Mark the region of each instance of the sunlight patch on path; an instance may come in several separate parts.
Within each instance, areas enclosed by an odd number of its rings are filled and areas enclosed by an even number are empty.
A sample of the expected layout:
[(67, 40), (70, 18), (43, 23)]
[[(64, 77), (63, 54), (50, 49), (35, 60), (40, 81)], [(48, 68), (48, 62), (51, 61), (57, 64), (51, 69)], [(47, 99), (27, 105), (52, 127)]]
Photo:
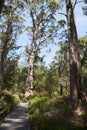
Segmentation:
[(0, 130), (30, 130), (29, 126), (28, 113), (28, 103), (20, 103), (18, 107), (11, 113), (6, 117), (4, 122), (0, 125)]

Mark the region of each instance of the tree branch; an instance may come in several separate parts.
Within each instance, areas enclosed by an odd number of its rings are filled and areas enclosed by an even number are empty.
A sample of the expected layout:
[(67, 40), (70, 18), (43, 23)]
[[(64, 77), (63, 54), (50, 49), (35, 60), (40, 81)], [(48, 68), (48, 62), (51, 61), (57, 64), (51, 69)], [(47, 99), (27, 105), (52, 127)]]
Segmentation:
[(74, 9), (77, 3), (77, 0), (75, 0), (73, 7), (73, 9)]
[(85, 1), (80, 0), (82, 1), (79, 1), (75, 0), (73, 7), (73, 10), (75, 8), (76, 4), (77, 4)]
[(66, 18), (67, 16), (67, 15), (63, 13), (59, 13), (57, 14), (64, 15)]

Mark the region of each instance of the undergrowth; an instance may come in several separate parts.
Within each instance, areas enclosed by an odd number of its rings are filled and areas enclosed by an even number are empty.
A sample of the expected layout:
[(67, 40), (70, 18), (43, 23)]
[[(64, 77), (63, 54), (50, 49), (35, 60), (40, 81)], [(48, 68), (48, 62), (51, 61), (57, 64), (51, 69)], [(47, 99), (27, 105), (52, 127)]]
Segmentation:
[(87, 130), (87, 127), (86, 126), (82, 126), (79, 124), (75, 122), (70, 122), (69, 119), (72, 120), (70, 119), (74, 118), (74, 115), (72, 107), (70, 106), (68, 102), (68, 98), (66, 97), (57, 97), (51, 98), (43, 96), (33, 96), (29, 98), (29, 113), (30, 129), (33, 130), (74, 130), (72, 129), (77, 130)]
[(5, 90), (3, 91), (1, 91), (0, 94), (0, 121), (2, 121), (7, 114), (15, 108), (20, 101), (20, 99), (18, 95), (19, 94), (15, 94), (9, 91)]

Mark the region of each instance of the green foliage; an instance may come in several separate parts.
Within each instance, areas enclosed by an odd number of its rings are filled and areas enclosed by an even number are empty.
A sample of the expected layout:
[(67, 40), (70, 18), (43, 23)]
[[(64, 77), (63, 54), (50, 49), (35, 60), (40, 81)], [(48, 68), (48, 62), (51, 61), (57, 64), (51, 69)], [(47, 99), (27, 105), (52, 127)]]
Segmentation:
[(85, 3), (87, 3), (87, 0), (84, 0)]
[[(46, 45), (48, 42), (49, 39), (49, 43), (52, 42), (53, 42), (54, 32), (56, 33), (57, 31), (57, 27), (55, 23), (55, 17), (54, 17), (57, 10), (57, 6), (58, 8), (59, 6), (58, 2), (54, 1), (55, 0), (51, 1), (53, 0), (49, 1), (40, 0), (34, 1), (36, 0), (30, 0), (32, 1), (27, 1), (27, 2), (29, 6), (28, 6), (30, 13), (30, 18), (32, 22), (32, 23), (31, 27), (29, 24), (30, 33), (33, 39), (33, 31), (35, 31), (35, 29), (36, 29), (37, 37), (36, 35), (36, 40), (38, 40), (37, 44), (39, 44), (39, 49), (43, 47), (42, 46)], [(37, 29), (35, 28), (36, 25)], [(53, 10), (53, 12), (51, 11)], [(32, 13), (32, 17), (31, 15)], [(52, 10), (51, 9), (52, 7)]]
[(47, 71), (45, 66), (41, 65), (43, 66), (39, 66), (35, 67), (34, 76), (35, 74), (34, 78), (34, 82), (35, 90), (38, 92), (40, 92), (44, 90), (46, 85), (46, 71)]
[(15, 59), (13, 56), (12, 58), (8, 58), (6, 62), (6, 65), (4, 69), (5, 70), (4, 75), (4, 87), (3, 85), (2, 89), (6, 89), (10, 90), (14, 92), (16, 92), (16, 91), (20, 93), (24, 93), (25, 91), (25, 85), (27, 74), (27, 68), (26, 67), (22, 67), (18, 65), (18, 63), (19, 57), (15, 57)]
[(18, 76), (17, 79), (17, 90), (22, 93), (24, 94), (25, 92), (25, 85), (27, 74), (27, 67), (21, 67), (23, 68), (19, 67), (19, 70), (16, 76)]
[(20, 101), (20, 99), (18, 95), (6, 90), (1, 92), (0, 93), (0, 121), (11, 111), (15, 108)]
[(9, 109), (8, 107), (9, 110), (8, 111), (14, 110), (12, 109), (16, 107), (15, 106), (20, 102), (19, 96), (17, 94), (13, 94), (10, 92), (5, 90), (4, 93), (4, 98), (7, 103), (8, 103)]
[(66, 21), (64, 20), (59, 20), (58, 23), (59, 28), (64, 28), (66, 24)]
[[(64, 59), (64, 56), (66, 55), (64, 55), (62, 60), (63, 60), (65, 61), (62, 61), (58, 59), (55, 59), (55, 62), (53, 62), (50, 64), (50, 68), (48, 69), (46, 68), (44, 64), (41, 64), (44, 62), (39, 63), (41, 62), (38, 63), (37, 61), (36, 66), (34, 69), (34, 91), (37, 93), (39, 93), (39, 95), (47, 95), (52, 96), (56, 94), (56, 95), (58, 94), (59, 96), (60, 92), (60, 84), (62, 84), (63, 88), (63, 95), (67, 95), (69, 92), (69, 84), (68, 73), (69, 75), (68, 68), (68, 62), (65, 67), (65, 63), (66, 61)], [(63, 51), (62, 54), (63, 56)], [(59, 52), (58, 54), (60, 55)], [(57, 62), (59, 61), (59, 63)]]
[(11, 89), (13, 86), (16, 80), (16, 77), (15, 77), (17, 70), (18, 72), (17, 65), (17, 59), (13, 59), (11, 60), (7, 60), (7, 63), (5, 68), (4, 77), (4, 84), (5, 88)]
[(85, 36), (86, 37), (82, 37), (79, 39), (80, 51), (80, 55), (81, 59), (82, 67), (85, 67), (86, 70), (87, 58), (87, 37)]
[(87, 128), (87, 127), (74, 126), (76, 125), (69, 122), (67, 122), (67, 116), (68, 118), (72, 116), (73, 118), (73, 110), (68, 104), (68, 99), (69, 98), (65, 97), (60, 98), (62, 97), (49, 98), (45, 96), (45, 97), (38, 96), (34, 96), (29, 99), (29, 114), (30, 128), (33, 130), (74, 130), (72, 129), (79, 130), (86, 130)]
[[(59, 84), (58, 81), (58, 74), (56, 69), (54, 68), (55, 69), (52, 68), (48, 70), (47, 73), (46, 86), (45, 88), (48, 93), (48, 94), (50, 97), (54, 94), (55, 90), (57, 92), (58, 84)], [(57, 94), (58, 94), (59, 93), (57, 93)]]
[(16, 47), (16, 49), (20, 47), (18, 46), (16, 46), (16, 41), (18, 37), (19, 33), (20, 35), (22, 31), (23, 17), (22, 18), (20, 14), (21, 10), (20, 4), (22, 7), (23, 2), (22, 4), (21, 0), (19, 4), (19, 0), (18, 1), (14, 0), (13, 2), (13, 0), (9, 0), (9, 1), (4, 2), (4, 5), (1, 18), (0, 25), (0, 81), (3, 86), (4, 75), (6, 66), (6, 62), (8, 57), (12, 55), (10, 54), (13, 53), (15, 49)]
[(87, 79), (86, 81), (87, 77), (87, 36), (83, 36), (85, 37), (81, 37), (79, 40), (80, 52), (81, 61), (82, 67), (83, 81), (86, 88), (87, 90)]
[(60, 4), (55, 0), (49, 0), (49, 8), (50, 8), (52, 12), (54, 12), (60, 8)]

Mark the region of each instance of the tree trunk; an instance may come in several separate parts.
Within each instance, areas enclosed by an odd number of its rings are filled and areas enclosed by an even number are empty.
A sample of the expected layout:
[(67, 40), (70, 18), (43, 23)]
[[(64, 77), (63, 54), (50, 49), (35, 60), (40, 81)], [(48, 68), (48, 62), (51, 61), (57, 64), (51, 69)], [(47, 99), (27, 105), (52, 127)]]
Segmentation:
[(1, 13), (3, 6), (5, 0), (0, 0), (0, 13)]
[[(0, 44), (0, 85), (2, 85), (3, 81), (3, 70), (2, 72), (3, 68), (3, 63), (1, 61), (2, 61), (1, 56), (2, 55), (1, 52), (1, 46)], [(0, 0), (0, 14), (1, 14), (3, 6), (5, 0)]]
[(7, 56), (8, 52), (9, 52), (8, 45), (9, 40), (8, 39), (9, 35), (8, 38), (7, 36), (5, 40), (4, 38), (3, 44), (4, 44), (2, 48), (1, 46), (0, 59), (0, 85), (3, 86), (3, 82), (4, 78), (3, 80), (4, 76), (3, 77), (4, 73), (4, 68)]
[(32, 52), (30, 56), (29, 65), (28, 72), (28, 76), (26, 82), (25, 96), (28, 97), (32, 95), (33, 95), (33, 84), (34, 76), (33, 78), (34, 72), (34, 65), (35, 55), (35, 51), (33, 49)]
[(0, 60), (0, 87), (1, 87), (3, 83), (3, 79), (2, 68), (2, 64)]
[(38, 17), (35, 19), (32, 9), (30, 11), (30, 15), (32, 19), (33, 28), (32, 29), (33, 34), (32, 38), (33, 36), (32, 41), (31, 47), (32, 45), (31, 52), (31, 53), (29, 57), (29, 66), (28, 73), (28, 77), (26, 81), (26, 87), (25, 92), (25, 96), (28, 97), (31, 95), (33, 95), (33, 89), (34, 75), (34, 69), (35, 57), (37, 50), (37, 35), (39, 24), (38, 25), (39, 20)]
[(74, 13), (73, 9), (74, 10), (72, 1), (70, 0), (65, 0), (66, 4), (67, 18), (68, 31), (69, 43), (69, 47), (70, 63), (70, 96), (71, 102), (75, 107), (78, 103), (79, 98), (80, 99), (82, 95), (81, 95), (83, 90), (82, 81), (81, 66), (80, 58), (79, 47), (77, 32), (74, 18)]
[[(5, 60), (6, 62), (7, 55), (10, 49), (9, 46), (9, 42), (11, 38), (12, 32), (12, 17), (11, 13), (12, 13), (10, 10), (7, 24), (7, 29), (4, 35), (4, 37), (2, 37), (1, 41), (3, 44), (4, 45), (0, 45), (0, 83), (1, 87), (3, 84), (3, 80), (4, 76), (3, 77), (4, 72)], [(6, 36), (6, 34), (7, 34), (7, 35)]]
[[(2, 86), (3, 85), (4, 60), (6, 59), (3, 56), (0, 57), (0, 84)], [(2, 54), (1, 54), (2, 55)]]
[(63, 94), (63, 87), (61, 83), (60, 85), (60, 96), (64, 95)]

